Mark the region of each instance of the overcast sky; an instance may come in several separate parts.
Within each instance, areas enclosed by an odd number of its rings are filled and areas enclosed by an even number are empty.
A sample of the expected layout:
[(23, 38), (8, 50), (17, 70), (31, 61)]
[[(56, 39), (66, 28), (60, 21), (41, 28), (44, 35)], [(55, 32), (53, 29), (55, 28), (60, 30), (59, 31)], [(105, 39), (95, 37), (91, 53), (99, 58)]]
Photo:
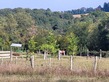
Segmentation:
[(0, 9), (7, 8), (18, 8), (16, 7), (29, 8), (34, 9), (35, 8), (40, 9), (41, 8), (45, 9), (49, 8), (53, 11), (64, 11), (68, 10), (77, 9), (82, 7), (86, 7), (87, 8), (91, 7), (95, 8), (100, 5), (103, 6), (104, 2), (109, 2), (109, 0), (0, 0)]

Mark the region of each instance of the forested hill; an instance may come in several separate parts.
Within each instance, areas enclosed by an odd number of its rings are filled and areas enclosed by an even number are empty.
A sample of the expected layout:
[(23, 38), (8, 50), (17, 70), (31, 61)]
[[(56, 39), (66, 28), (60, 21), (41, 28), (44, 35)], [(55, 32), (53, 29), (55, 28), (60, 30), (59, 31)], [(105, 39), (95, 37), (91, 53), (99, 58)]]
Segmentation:
[(84, 14), (89, 13), (94, 11), (99, 10), (107, 12), (109, 12), (109, 2), (107, 3), (105, 2), (103, 6), (103, 8), (100, 4), (97, 8), (91, 8), (93, 7), (88, 8), (82, 7), (83, 8), (73, 10), (65, 11), (66, 12), (73, 14)]
[(23, 50), (27, 50), (34, 51), (42, 50), (42, 51), (46, 50), (50, 53), (56, 53), (58, 49), (62, 49), (66, 50), (69, 55), (73, 53), (74, 55), (78, 54), (80, 50), (86, 52), (84, 51), (88, 49), (91, 50), (97, 50), (99, 51), (100, 49), (105, 50), (109, 50), (109, 29), (108, 31), (109, 26), (109, 22), (108, 13), (102, 12), (104, 11), (97, 10), (88, 14), (89, 15), (81, 15), (81, 18), (73, 18), (72, 14), (65, 12), (53, 12), (49, 9), (46, 10), (42, 9), (28, 9), (16, 8), (14, 9), (0, 9), (0, 50), (9, 50), (11, 42), (12, 43), (22, 43), (23, 45)]

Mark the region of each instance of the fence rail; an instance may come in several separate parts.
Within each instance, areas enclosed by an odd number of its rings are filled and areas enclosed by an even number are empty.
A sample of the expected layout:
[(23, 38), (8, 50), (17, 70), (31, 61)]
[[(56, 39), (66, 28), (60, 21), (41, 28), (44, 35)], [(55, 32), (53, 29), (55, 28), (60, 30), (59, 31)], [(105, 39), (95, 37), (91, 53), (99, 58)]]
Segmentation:
[[(61, 56), (59, 61), (58, 56), (57, 57), (47, 56), (47, 57), (44, 61), (43, 55), (34, 54), (34, 57), (32, 54), (31, 58), (29, 55), (28, 60), (26, 56), (27, 56), (26, 53), (25, 55), (15, 56), (13, 56), (13, 61), (10, 62), (13, 63), (22, 67), (25, 66), (29, 66), (30, 68), (30, 66), (35, 69), (36, 68), (40, 68), (40, 67), (42, 68), (48, 66), (52, 68), (55, 67), (59, 66), (63, 66), (64, 68), (62, 69), (67, 68), (71, 69), (69, 70), (84, 69), (88, 70), (91, 69), (89, 70), (93, 69), (95, 73), (98, 69), (102, 70), (100, 69), (108, 69), (109, 67), (109, 58), (101, 58), (100, 60), (99, 56), (93, 56), (88, 58), (84, 56), (85, 57), (81, 56)], [(10, 58), (10, 51), (0, 51), (0, 58), (1, 64), (5, 64), (5, 62), (9, 62), (10, 61), (6, 61), (11, 59), (3, 59), (6, 58)]]
[(0, 58), (10, 58), (10, 51), (0, 51)]

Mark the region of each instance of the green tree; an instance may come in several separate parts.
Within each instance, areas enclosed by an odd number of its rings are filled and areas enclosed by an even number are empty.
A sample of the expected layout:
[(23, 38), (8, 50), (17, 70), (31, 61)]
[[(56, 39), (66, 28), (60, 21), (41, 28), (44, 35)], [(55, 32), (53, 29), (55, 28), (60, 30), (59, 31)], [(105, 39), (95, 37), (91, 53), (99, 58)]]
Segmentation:
[[(44, 52), (45, 50), (48, 51), (49, 53), (53, 53), (54, 54), (56, 51), (57, 50), (57, 45), (56, 45), (56, 42), (57, 42), (56, 38), (55, 38), (54, 34), (52, 32), (48, 32), (47, 30), (43, 30), (44, 29), (40, 30), (39, 34), (36, 36), (35, 40), (37, 42), (37, 45), (36, 46), (37, 46), (37, 50), (39, 49), (39, 50), (43, 50)], [(44, 50), (44, 49), (46, 49)]]
[(34, 36), (29, 40), (28, 45), (30, 52), (34, 52), (36, 49), (36, 44), (37, 44), (34, 40)]
[(79, 39), (76, 37), (74, 33), (68, 33), (66, 36), (68, 40), (68, 47), (67, 48), (69, 56), (70, 55), (77, 55), (78, 51), (78, 45)]
[(88, 37), (88, 33), (89, 35), (88, 30), (89, 23), (85, 22), (79, 22), (77, 23), (70, 28), (69, 30), (71, 33), (71, 31), (75, 34), (76, 38), (77, 36), (79, 40), (78, 45), (80, 50), (82, 51), (87, 49)]
[[(30, 15), (31, 15), (23, 11), (21, 12), (18, 11), (17, 13), (15, 14), (15, 17), (17, 21), (18, 26), (16, 28), (18, 30), (18, 35), (17, 35), (19, 37), (20, 40), (18, 41), (24, 45), (25, 45), (25, 42), (28, 42), (28, 41), (31, 38), (31, 35), (30, 34), (33, 32), (32, 28), (34, 29), (34, 28), (36, 28), (36, 27), (34, 27), (35, 25), (34, 25), (34, 21)], [(35, 30), (36, 30), (36, 29)]]
[(55, 45), (54, 47), (53, 44), (42, 44), (40, 48), (42, 50), (48, 53), (52, 54), (56, 53), (57, 49), (56, 51)]
[(108, 31), (109, 27), (109, 23), (108, 25), (109, 21), (108, 19), (103, 21), (102, 22), (102, 23), (98, 25), (98, 34), (99, 32), (98, 36), (99, 48), (103, 50), (109, 50), (109, 45), (108, 47), (109, 43), (109, 29)]

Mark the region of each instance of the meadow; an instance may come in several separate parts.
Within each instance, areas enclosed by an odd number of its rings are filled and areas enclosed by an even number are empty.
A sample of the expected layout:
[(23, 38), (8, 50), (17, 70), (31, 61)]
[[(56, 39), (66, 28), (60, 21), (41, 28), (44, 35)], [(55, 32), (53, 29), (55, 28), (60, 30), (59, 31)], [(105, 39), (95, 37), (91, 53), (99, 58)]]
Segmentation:
[(91, 57), (87, 59), (86, 57), (74, 56), (72, 60), (72, 70), (69, 68), (71, 68), (70, 61), (70, 56), (63, 56), (59, 61), (57, 57), (50, 57), (50, 56), (45, 60), (44, 60), (42, 55), (37, 55), (35, 54), (34, 64), (34, 68), (35, 69), (31, 68), (30, 60), (25, 58), (26, 57), (19, 57), (16, 59), (15, 57), (11, 62), (10, 59), (6, 59), (0, 60), (0, 82), (108, 82), (109, 80), (109, 58), (105, 58), (99, 59), (99, 57), (98, 56), (97, 67), (96, 72), (94, 72), (94, 62), (95, 58), (93, 57)]

